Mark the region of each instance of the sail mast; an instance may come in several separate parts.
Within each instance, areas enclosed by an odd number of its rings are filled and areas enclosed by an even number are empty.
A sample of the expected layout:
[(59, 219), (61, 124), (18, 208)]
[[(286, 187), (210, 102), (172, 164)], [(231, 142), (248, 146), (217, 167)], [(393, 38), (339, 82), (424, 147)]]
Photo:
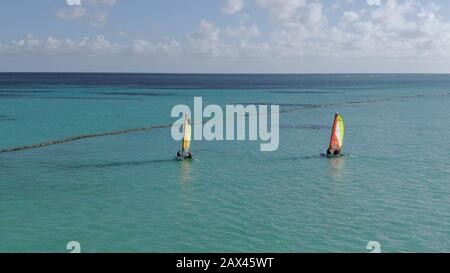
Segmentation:
[(190, 119), (188, 115), (185, 115), (185, 118), (183, 126), (183, 134), (182, 149), (182, 153), (187, 152), (189, 151), (191, 139), (191, 126)]
[(329, 147), (329, 149), (332, 153), (335, 150), (336, 142), (337, 141), (335, 132), (336, 132), (337, 121), (338, 117), (338, 113), (335, 113), (335, 115), (334, 119), (331, 133)]

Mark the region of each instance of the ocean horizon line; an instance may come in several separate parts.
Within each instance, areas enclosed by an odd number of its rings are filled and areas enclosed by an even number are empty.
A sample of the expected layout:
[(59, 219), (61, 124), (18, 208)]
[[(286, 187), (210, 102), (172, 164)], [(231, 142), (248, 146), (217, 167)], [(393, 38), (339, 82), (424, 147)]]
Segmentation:
[(334, 73), (330, 72), (310, 73), (258, 73), (254, 72), (250, 73), (244, 73), (222, 72), (218, 73), (198, 72), (84, 72), (80, 71), (66, 72), (60, 72), (50, 71), (46, 72), (24, 71), (20, 72), (10, 71), (5, 72), (0, 70), (0, 74), (102, 74), (109, 75), (107, 74), (142, 75), (450, 75), (450, 72), (435, 73), (407, 72), (400, 72), (396, 73), (388, 72), (382, 72), (378, 73), (374, 72), (366, 73), (362, 72), (360, 73), (344, 72)]

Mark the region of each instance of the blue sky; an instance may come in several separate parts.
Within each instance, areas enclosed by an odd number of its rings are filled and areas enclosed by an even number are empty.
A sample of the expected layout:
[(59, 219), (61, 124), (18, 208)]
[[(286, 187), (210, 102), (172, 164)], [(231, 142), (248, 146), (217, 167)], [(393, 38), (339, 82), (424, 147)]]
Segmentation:
[(373, 73), (390, 72), (394, 73), (411, 72), (450, 73), (450, 1), (404, 0), (190, 0), (43, 0), (38, 1), (20, 0), (4, 0), (0, 12), (0, 71), (161, 72), (224, 73), (343, 73), (350, 72)]

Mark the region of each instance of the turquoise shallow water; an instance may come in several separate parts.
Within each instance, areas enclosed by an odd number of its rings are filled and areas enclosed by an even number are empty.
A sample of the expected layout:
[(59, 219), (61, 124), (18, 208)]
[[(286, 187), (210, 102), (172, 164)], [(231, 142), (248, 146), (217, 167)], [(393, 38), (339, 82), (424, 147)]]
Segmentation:
[[(0, 252), (65, 252), (67, 241), (79, 241), (84, 252), (367, 252), (366, 243), (377, 240), (384, 252), (450, 252), (450, 165), (448, 161), (450, 130), (450, 75), (183, 75), (107, 74), (0, 74), (0, 149), (33, 144), (66, 137), (140, 127), (171, 124), (170, 109), (178, 103), (192, 105), (194, 96), (202, 96), (204, 104), (267, 103), (280, 105), (280, 146), (276, 152), (262, 153), (256, 141), (194, 141), (191, 146), (197, 158), (194, 162), (179, 162), (173, 159), (180, 144), (171, 138), (170, 127), (129, 134), (92, 138), (13, 153), (0, 153)], [(339, 159), (325, 159), (318, 156), (327, 147), (332, 119), (336, 110), (343, 115), (346, 125), (345, 151), (352, 156)]]

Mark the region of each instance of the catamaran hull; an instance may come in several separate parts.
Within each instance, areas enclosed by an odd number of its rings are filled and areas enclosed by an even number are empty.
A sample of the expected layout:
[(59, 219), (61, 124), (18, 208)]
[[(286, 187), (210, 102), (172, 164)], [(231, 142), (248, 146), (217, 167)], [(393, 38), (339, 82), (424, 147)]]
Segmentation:
[(323, 157), (330, 158), (334, 158), (347, 157), (350, 155), (348, 154), (335, 155), (331, 155), (323, 154), (322, 152), (321, 156)]
[(191, 160), (194, 158), (192, 157), (187, 157), (181, 156), (177, 156), (176, 159), (180, 161), (187, 160)]

